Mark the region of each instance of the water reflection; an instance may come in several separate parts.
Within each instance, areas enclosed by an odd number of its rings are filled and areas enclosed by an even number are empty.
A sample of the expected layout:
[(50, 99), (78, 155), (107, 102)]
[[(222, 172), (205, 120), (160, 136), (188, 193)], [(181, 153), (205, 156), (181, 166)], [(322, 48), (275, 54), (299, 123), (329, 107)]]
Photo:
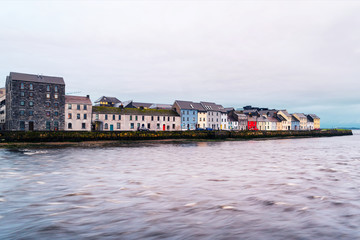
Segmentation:
[(18, 151), (0, 150), (0, 239), (165, 239), (360, 239), (360, 197), (360, 150), (358, 146), (360, 135), (345, 137), (254, 141), (174, 142), (169, 141), (128, 143), (117, 146), (100, 148), (24, 149)]

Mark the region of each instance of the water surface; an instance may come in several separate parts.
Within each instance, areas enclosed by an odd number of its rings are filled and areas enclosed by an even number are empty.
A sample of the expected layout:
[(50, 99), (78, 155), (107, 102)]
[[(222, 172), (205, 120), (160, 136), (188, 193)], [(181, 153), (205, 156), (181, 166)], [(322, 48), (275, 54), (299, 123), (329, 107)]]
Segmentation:
[(40, 149), (0, 150), (0, 239), (212, 239), (360, 239), (360, 131), (354, 131), (354, 136), (339, 137), (245, 141), (189, 142), (136, 142), (113, 147)]

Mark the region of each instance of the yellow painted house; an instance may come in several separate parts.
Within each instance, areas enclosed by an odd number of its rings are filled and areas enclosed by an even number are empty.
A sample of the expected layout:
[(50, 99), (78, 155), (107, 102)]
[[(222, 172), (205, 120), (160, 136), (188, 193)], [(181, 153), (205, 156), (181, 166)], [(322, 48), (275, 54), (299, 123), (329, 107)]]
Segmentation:
[(307, 115), (308, 121), (312, 121), (314, 124), (314, 128), (315, 130), (320, 129), (320, 119), (317, 115), (313, 114), (309, 114)]
[(282, 130), (291, 130), (291, 122), (292, 116), (285, 110), (279, 110), (277, 113), (278, 118), (280, 118), (282, 127), (281, 131)]

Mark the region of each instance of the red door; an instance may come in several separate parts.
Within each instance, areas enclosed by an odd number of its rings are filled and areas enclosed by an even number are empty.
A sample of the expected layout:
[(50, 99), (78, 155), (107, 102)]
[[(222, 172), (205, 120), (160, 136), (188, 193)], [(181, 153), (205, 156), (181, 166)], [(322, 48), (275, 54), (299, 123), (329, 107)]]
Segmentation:
[(163, 124), (163, 131), (165, 131), (165, 124)]

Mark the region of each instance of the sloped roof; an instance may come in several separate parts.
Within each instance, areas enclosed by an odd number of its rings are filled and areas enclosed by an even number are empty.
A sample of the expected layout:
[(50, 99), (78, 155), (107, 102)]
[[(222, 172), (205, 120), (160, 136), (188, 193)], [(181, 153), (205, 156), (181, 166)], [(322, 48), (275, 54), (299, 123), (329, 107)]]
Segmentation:
[(153, 104), (148, 108), (153, 109), (172, 109), (172, 105), (170, 104)]
[(268, 117), (268, 121), (271, 122), (280, 122), (280, 119), (276, 117), (270, 117), (272, 116)]
[(129, 115), (133, 115), (162, 116), (179, 116), (179, 115), (176, 111), (163, 109), (147, 109), (127, 108), (107, 107), (97, 106), (93, 106), (92, 110), (93, 114), (114, 114)]
[(152, 103), (146, 103), (136, 102), (132, 102), (132, 105), (137, 108), (144, 107), (144, 108), (148, 108), (152, 105), (154, 104)]
[(194, 102), (193, 104), (194, 108), (201, 112), (205, 112), (206, 111), (204, 107), (199, 103)]
[(105, 101), (107, 102), (111, 102), (115, 104), (115, 103), (119, 103), (122, 102), (115, 97), (101, 96), (103, 97), (101, 97), (94, 102), (96, 103)]
[(61, 77), (48, 76), (40, 75), (29, 74), (13, 72), (10, 72), (10, 78), (13, 80), (25, 81), (29, 82), (48, 83), (54, 84), (65, 85), (64, 79)]
[(291, 121), (294, 122), (299, 122), (301, 121), (294, 116), (292, 116)]
[(213, 111), (220, 112), (221, 109), (219, 109), (219, 105), (216, 104), (212, 102), (200, 102), (200, 103), (204, 108), (207, 111)]
[(90, 99), (91, 98), (81, 96), (77, 96), (67, 95), (65, 97), (65, 103), (80, 104), (89, 104), (91, 105), (92, 103)]
[(261, 116), (257, 118), (257, 121), (260, 122), (269, 122), (268, 118), (263, 116)]
[(198, 110), (195, 107), (194, 103), (191, 101), (185, 101), (179, 100), (175, 100), (174, 104), (176, 104), (181, 108), (179, 109), (194, 110)]
[(278, 110), (281, 111), (283, 113), (285, 113), (283, 114), (290, 118), (292, 117), (291, 114), (288, 113), (287, 110)]
[(292, 114), (295, 115), (300, 118), (306, 118), (306, 115), (302, 113), (296, 113)]
[(321, 119), (315, 114), (308, 114), (308, 116), (309, 116), (313, 119)]

